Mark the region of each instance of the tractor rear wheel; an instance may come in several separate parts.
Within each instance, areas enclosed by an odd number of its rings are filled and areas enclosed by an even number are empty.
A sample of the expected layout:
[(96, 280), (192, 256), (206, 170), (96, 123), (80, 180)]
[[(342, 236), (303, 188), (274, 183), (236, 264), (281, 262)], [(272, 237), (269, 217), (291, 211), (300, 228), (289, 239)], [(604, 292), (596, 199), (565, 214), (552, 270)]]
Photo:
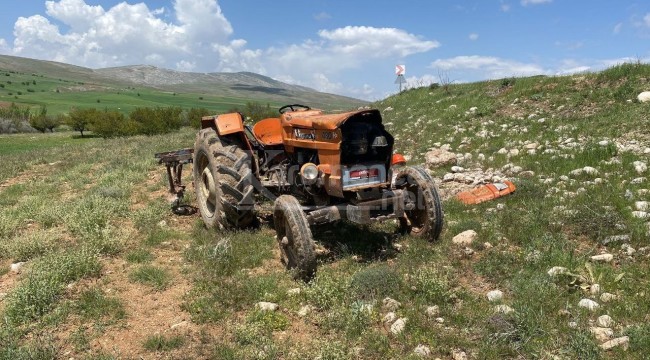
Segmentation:
[(245, 228), (255, 223), (253, 175), (251, 168), (251, 155), (238, 144), (221, 140), (214, 129), (208, 128), (200, 131), (197, 136), (194, 147), (193, 173), (194, 185), (199, 210), (206, 227), (232, 228), (236, 229)]
[(429, 174), (421, 167), (406, 167), (397, 174), (396, 183), (396, 188), (405, 190), (405, 194), (408, 198), (406, 203), (413, 208), (405, 211), (405, 217), (400, 218), (400, 226), (402, 231), (416, 237), (425, 237), (430, 241), (434, 241), (438, 239), (442, 230), (443, 224), (443, 213), (440, 198), (433, 180)]
[(274, 209), (274, 223), (281, 254), (281, 260), (288, 270), (294, 271), (294, 278), (305, 281), (309, 281), (315, 274), (317, 266), (312, 235), (307, 219), (299, 203), (295, 197), (288, 195), (282, 195), (275, 200)]

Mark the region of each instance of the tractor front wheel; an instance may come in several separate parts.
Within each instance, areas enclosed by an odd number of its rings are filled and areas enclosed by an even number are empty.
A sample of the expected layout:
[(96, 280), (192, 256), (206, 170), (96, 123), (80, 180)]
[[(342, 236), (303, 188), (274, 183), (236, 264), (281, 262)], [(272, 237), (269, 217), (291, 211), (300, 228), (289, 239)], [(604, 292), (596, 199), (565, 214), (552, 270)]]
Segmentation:
[(443, 213), (440, 198), (433, 180), (429, 174), (421, 167), (406, 167), (398, 173), (395, 183), (395, 187), (405, 191), (407, 209), (403, 218), (400, 218), (400, 226), (403, 233), (407, 233), (413, 236), (426, 238), (430, 241), (434, 241), (438, 239), (442, 230), (443, 224)]
[(309, 224), (300, 204), (295, 197), (288, 195), (282, 195), (275, 200), (274, 209), (274, 223), (281, 254), (281, 260), (288, 270), (294, 271), (294, 278), (305, 281), (309, 281), (314, 275), (317, 267), (312, 235)]

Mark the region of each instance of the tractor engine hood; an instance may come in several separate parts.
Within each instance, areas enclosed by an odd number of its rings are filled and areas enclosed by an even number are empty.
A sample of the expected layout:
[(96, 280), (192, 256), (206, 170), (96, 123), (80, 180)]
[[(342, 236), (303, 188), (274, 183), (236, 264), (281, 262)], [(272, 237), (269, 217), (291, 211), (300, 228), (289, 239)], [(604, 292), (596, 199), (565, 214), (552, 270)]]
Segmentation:
[(283, 114), (281, 118), (282, 120), (283, 126), (293, 126), (303, 128), (330, 130), (336, 130), (348, 120), (353, 117), (362, 119), (366, 121), (375, 121), (381, 123), (381, 115), (379, 111), (375, 109), (369, 110), (361, 110), (337, 114), (329, 114), (325, 115), (321, 110), (313, 110), (290, 112)]

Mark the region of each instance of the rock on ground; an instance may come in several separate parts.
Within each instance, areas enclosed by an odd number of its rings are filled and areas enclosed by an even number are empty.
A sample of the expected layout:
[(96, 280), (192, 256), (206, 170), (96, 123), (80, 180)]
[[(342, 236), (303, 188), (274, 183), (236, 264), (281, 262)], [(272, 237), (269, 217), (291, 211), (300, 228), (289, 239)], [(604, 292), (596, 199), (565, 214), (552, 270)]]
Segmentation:
[(276, 311), (279, 307), (279, 305), (275, 303), (267, 302), (257, 302), (255, 306), (258, 310), (263, 311)]
[(419, 357), (426, 357), (430, 356), (431, 352), (430, 348), (428, 346), (424, 345), (420, 344), (422, 345), (418, 345), (414, 350), (414, 354)]
[(428, 317), (436, 317), (440, 312), (439, 306), (437, 305), (433, 305), (435, 306), (428, 306), (426, 310), (426, 313)]
[(581, 299), (578, 304), (579, 307), (585, 308), (591, 311), (593, 311), (599, 308), (599, 304), (596, 302), (590, 299), (588, 299), (584, 298), (586, 299)]
[(637, 100), (642, 103), (649, 102), (650, 102), (650, 91), (643, 91), (645, 92), (641, 92), (637, 97)]
[(613, 326), (614, 324), (614, 322), (612, 318), (608, 315), (601, 315), (603, 316), (599, 316), (597, 320), (597, 324), (599, 327), (608, 328)]
[(497, 302), (503, 299), (503, 292), (499, 290), (493, 290), (487, 293), (487, 297), (488, 301), (493, 302)]
[(440, 148), (438, 148), (427, 152), (425, 155), (425, 162), (427, 166), (432, 167), (439, 167), (447, 165), (452, 165), (456, 164), (457, 160), (456, 154)]
[(608, 341), (613, 335), (614, 334), (612, 329), (608, 328), (600, 327), (592, 327), (589, 329), (592, 334), (598, 341), (603, 342)]
[(628, 336), (624, 336), (622, 337), (616, 338), (606, 342), (600, 345), (600, 347), (604, 350), (610, 350), (616, 347), (622, 346), (624, 350), (627, 350), (629, 342), (629, 338)]
[(407, 320), (407, 318), (399, 318), (391, 325), (390, 329), (391, 333), (396, 335), (402, 333), (405, 328)]
[(476, 231), (472, 230), (467, 230), (453, 237), (452, 242), (455, 244), (463, 246), (471, 245), (474, 240), (476, 239), (477, 235)]
[(383, 307), (388, 310), (391, 311), (396, 311), (401, 305), (401, 303), (396, 300), (389, 297), (383, 299)]
[(596, 262), (611, 262), (613, 259), (613, 255), (611, 254), (601, 254), (599, 255), (595, 255), (591, 257), (591, 261)]

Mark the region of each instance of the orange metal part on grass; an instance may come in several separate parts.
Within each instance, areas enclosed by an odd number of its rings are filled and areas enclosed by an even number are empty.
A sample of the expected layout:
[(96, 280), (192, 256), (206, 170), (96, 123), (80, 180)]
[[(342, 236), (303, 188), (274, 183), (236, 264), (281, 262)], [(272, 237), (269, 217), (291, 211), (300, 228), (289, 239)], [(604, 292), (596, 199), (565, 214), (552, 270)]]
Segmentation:
[(500, 183), (487, 184), (471, 190), (462, 192), (457, 195), (457, 199), (467, 205), (476, 204), (495, 199), (502, 196), (510, 194), (516, 190), (516, 186), (511, 182), (506, 180)]

